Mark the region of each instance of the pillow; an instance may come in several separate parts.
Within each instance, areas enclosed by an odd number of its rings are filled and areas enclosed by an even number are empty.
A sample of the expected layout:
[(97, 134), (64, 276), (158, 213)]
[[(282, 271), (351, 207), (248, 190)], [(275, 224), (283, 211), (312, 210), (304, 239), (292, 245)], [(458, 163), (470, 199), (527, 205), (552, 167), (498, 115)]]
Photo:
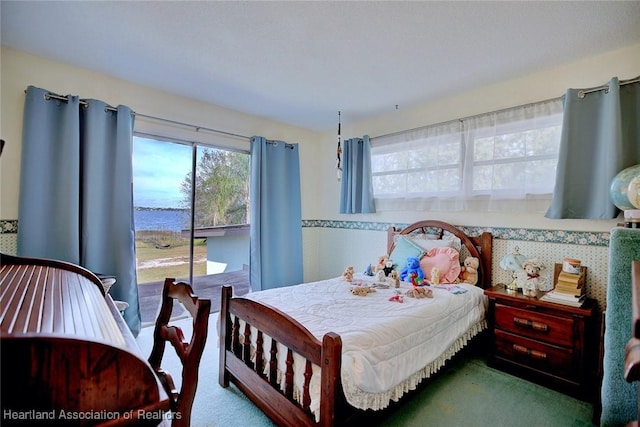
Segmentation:
[(396, 241), (396, 243), (390, 255), (390, 258), (394, 264), (400, 269), (404, 268), (406, 266), (407, 258), (411, 257), (415, 257), (420, 259), (425, 251), (415, 244), (409, 239), (403, 236)]
[(450, 232), (444, 231), (440, 240), (437, 235), (433, 234), (418, 233), (405, 235), (398, 235), (394, 236), (394, 243), (401, 238), (406, 238), (420, 247), (425, 251), (427, 251), (435, 247), (451, 247), (460, 252), (463, 246), (461, 239)]
[(461, 271), (461, 268), (459, 260), (459, 252), (450, 247), (438, 247), (428, 250), (420, 260), (420, 265), (427, 280), (431, 280), (431, 272), (434, 267), (437, 267), (440, 271), (440, 283), (455, 283)]
[(434, 240), (416, 239), (412, 239), (412, 242), (418, 246), (426, 252), (434, 248), (439, 247), (450, 247), (456, 249), (454, 241), (448, 240)]
[(446, 230), (443, 234), (442, 239), (451, 243), (451, 246), (459, 252), (462, 250), (462, 242), (460, 238), (451, 233), (447, 231)]
[(437, 240), (438, 236), (434, 234), (417, 233), (413, 233), (402, 235), (398, 233), (393, 235), (393, 239), (395, 244), (400, 238), (407, 238), (412, 241), (423, 240)]

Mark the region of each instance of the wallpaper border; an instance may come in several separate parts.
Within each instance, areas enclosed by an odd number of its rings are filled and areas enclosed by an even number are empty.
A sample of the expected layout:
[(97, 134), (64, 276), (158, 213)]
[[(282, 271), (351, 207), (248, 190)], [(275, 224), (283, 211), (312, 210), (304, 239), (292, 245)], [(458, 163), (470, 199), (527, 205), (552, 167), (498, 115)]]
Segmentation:
[[(496, 227), (459, 226), (468, 236), (479, 236), (486, 231), (492, 233), (494, 238), (506, 240), (533, 241), (531, 242), (549, 243), (572, 244), (595, 246), (608, 246), (610, 233), (611, 232), (573, 231)], [(350, 229), (353, 230), (386, 231), (392, 226), (403, 228), (409, 225), (409, 223), (370, 222), (356, 221), (329, 220), (302, 220), (302, 227)]]
[(15, 220), (0, 220), (0, 234), (17, 234), (18, 228), (18, 221), (17, 219)]
[[(485, 231), (492, 232), (494, 238), (506, 240), (514, 240), (551, 243), (572, 244), (596, 246), (608, 246), (610, 233), (606, 232), (574, 231), (516, 228), (459, 226), (465, 233), (471, 236), (478, 236)], [(329, 220), (302, 220), (302, 228), (328, 228), (373, 231), (387, 231), (389, 227), (394, 226), (400, 228), (406, 227), (409, 223), (370, 222), (362, 221)], [(0, 220), (0, 234), (18, 234), (18, 220)]]

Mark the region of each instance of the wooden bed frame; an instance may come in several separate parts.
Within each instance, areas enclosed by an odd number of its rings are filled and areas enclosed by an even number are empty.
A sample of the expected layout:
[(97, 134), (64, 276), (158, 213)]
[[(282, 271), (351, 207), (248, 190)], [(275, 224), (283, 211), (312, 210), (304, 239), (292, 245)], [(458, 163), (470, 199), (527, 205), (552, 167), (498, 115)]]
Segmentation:
[[(295, 319), (273, 307), (240, 297), (232, 297), (232, 287), (223, 286), (220, 319), (220, 337), (219, 382), (222, 387), (228, 387), (231, 381), (273, 421), (280, 426), (331, 426), (348, 424), (351, 416), (363, 412), (348, 405), (343, 395), (340, 376), (342, 345), (341, 337), (334, 333), (327, 333), (320, 341)], [(491, 286), (492, 244), (492, 235), (486, 231), (477, 237), (470, 237), (454, 226), (441, 221), (426, 220), (412, 224), (401, 230), (391, 227), (388, 232), (388, 254), (394, 249), (394, 235), (416, 233), (437, 234), (440, 238), (445, 230), (458, 237), (469, 252), (468, 256), (480, 258), (479, 276), (477, 285), (485, 289)], [(293, 351), (306, 359), (302, 404), (293, 398)], [(315, 418), (309, 408), (311, 399), (309, 389), (312, 373), (312, 364), (321, 367), (319, 422)], [(254, 360), (263, 360), (263, 355), (267, 350), (271, 355), (268, 375), (264, 375), (264, 365), (252, 362), (251, 351), (251, 327), (257, 330)], [(287, 372), (282, 374), (283, 386), (277, 380), (277, 357), (286, 357)], [(263, 334), (273, 338), (271, 348), (263, 349)], [(284, 355), (278, 354), (276, 341), (289, 349)], [(245, 322), (245, 327), (241, 328), (238, 318)]]

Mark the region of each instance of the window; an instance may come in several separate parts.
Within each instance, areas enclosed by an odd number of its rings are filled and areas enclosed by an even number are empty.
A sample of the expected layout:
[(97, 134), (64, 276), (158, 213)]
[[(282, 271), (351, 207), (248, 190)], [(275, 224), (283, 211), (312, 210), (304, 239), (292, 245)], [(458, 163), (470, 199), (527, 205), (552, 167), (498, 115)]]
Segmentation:
[(445, 197), (457, 195), (461, 189), (462, 181), (462, 136), (460, 123), (454, 122), (405, 133), (386, 138), (382, 142), (378, 137), (372, 145), (372, 175), (375, 198), (395, 198), (404, 196), (408, 198), (425, 197)]
[(377, 209), (384, 210), (404, 209), (457, 210), (465, 209), (494, 210), (512, 209), (515, 204), (526, 210), (546, 210), (554, 185), (562, 119), (562, 100), (557, 99), (398, 133), (372, 139), (372, 177)]

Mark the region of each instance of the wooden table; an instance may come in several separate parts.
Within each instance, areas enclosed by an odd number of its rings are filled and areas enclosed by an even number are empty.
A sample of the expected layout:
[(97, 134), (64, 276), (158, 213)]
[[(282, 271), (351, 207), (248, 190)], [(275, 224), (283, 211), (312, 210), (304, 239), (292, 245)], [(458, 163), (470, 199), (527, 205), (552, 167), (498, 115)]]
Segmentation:
[(170, 408), (168, 396), (144, 357), (128, 327), (98, 278), (87, 270), (72, 264), (49, 260), (20, 258), (0, 254), (0, 336), (1, 342), (2, 424), (30, 420), (38, 424), (45, 420), (52, 424), (65, 423), (71, 425), (119, 425), (138, 424), (157, 425)]

